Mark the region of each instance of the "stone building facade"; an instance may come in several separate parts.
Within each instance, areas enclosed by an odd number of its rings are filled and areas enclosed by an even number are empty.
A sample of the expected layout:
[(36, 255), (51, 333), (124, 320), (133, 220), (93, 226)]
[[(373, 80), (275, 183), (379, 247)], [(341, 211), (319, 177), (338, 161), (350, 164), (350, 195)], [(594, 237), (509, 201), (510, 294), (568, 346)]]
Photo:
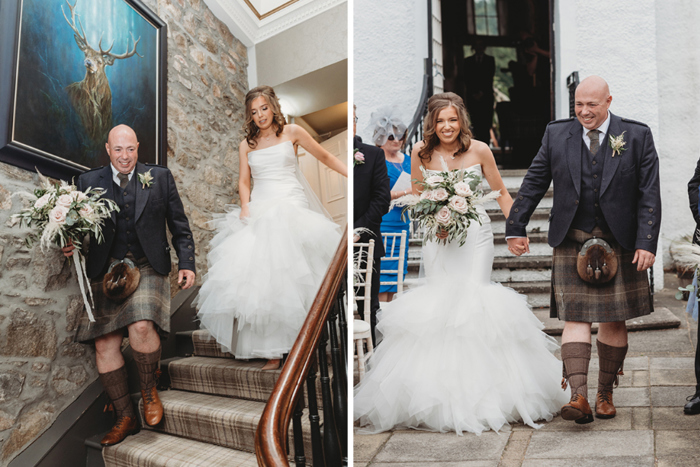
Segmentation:
[[(58, 249), (43, 254), (39, 248), (27, 249), (23, 242), (26, 232), (13, 225), (10, 216), (30, 204), (31, 193), (39, 184), (37, 175), (0, 162), (0, 465), (4, 466), (43, 432), (58, 416), (97, 376), (93, 348), (73, 342), (73, 335), (78, 317), (84, 312), (82, 301), (71, 263), (64, 258)], [(248, 61), (246, 48), (210, 10), (203, 0), (144, 0), (145, 4), (168, 24), (168, 123), (167, 165), (172, 170), (193, 231), (197, 252), (198, 284), (206, 268), (207, 246), (214, 233), (208, 223), (214, 213), (223, 212), (225, 204), (237, 202), (238, 150), (244, 118), (244, 98), (248, 85), (246, 72)], [(173, 255), (172, 292), (176, 292), (176, 260)]]

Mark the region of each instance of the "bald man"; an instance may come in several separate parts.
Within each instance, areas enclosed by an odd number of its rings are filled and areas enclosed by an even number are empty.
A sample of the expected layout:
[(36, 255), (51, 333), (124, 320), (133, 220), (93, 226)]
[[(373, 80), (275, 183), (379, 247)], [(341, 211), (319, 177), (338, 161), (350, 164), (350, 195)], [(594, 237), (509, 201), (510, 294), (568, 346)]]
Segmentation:
[[(565, 321), (561, 351), (565, 376), (572, 393), (571, 401), (562, 408), (562, 418), (581, 424), (594, 421), (588, 400), (587, 374), (591, 353), (591, 323), (600, 323), (596, 342), (600, 366), (595, 408), (597, 418), (613, 418), (616, 412), (612, 399), (613, 388), (622, 369), (627, 349), (627, 332), (625, 320), (652, 313), (653, 309), (646, 270), (654, 264), (661, 217), (658, 157), (649, 127), (645, 124), (619, 117), (608, 111), (612, 101), (607, 82), (598, 76), (591, 76), (581, 82), (575, 93), (576, 118), (554, 121), (548, 125), (539, 151), (528, 171), (510, 212), (506, 227), (509, 251), (518, 256), (529, 251), (526, 236), (526, 227), (533, 212), (553, 180), (554, 188), (548, 242), (554, 248), (550, 315)], [(577, 274), (577, 258), (583, 244), (594, 237), (601, 238), (613, 248), (619, 264), (616, 275), (608, 282), (596, 285), (584, 280)], [(625, 142), (621, 149), (613, 148), (610, 138), (618, 138)]]
[[(128, 336), (140, 377), (141, 392), (144, 402), (144, 420), (149, 425), (157, 425), (163, 417), (163, 408), (156, 389), (156, 378), (161, 352), (160, 337), (166, 337), (170, 328), (170, 287), (168, 278), (171, 268), (171, 258), (166, 233), (166, 222), (172, 236), (172, 244), (177, 254), (179, 271), (178, 282), (185, 289), (191, 287), (195, 280), (194, 244), (190, 227), (171, 172), (163, 166), (138, 163), (138, 142), (135, 132), (127, 126), (119, 125), (110, 131), (106, 147), (111, 164), (82, 173), (77, 180), (77, 188), (82, 191), (92, 186), (105, 189), (104, 197), (114, 200), (119, 207), (119, 212), (114, 212), (102, 228), (104, 241), (98, 244), (92, 237), (87, 255), (87, 274), (91, 279), (95, 305), (95, 323), (89, 323), (85, 316), (78, 326), (76, 340), (86, 343), (95, 342), (96, 362), (100, 378), (117, 414), (116, 424), (100, 443), (105, 446), (117, 444), (127, 436), (139, 431), (138, 420), (130, 397), (125, 364), (121, 351), (123, 337)], [(128, 297), (121, 299), (107, 298), (102, 289), (103, 278), (110, 266), (120, 260), (129, 260), (141, 271), (137, 289)], [(64, 248), (65, 256), (72, 256), (73, 246)]]

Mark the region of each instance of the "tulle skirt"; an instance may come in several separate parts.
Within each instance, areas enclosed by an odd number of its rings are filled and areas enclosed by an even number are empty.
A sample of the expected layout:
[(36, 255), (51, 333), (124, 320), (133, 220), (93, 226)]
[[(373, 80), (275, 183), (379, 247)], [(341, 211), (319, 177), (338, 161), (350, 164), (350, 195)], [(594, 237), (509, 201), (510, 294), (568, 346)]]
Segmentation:
[(385, 336), (369, 363), (371, 367), (354, 392), (354, 419), (361, 423), (360, 433), (375, 433), (395, 428), (413, 428), (444, 432), (448, 431), (480, 433), (485, 430), (499, 430), (511, 423), (520, 421), (537, 428), (537, 420), (550, 420), (569, 399), (569, 391), (561, 390), (562, 363), (551, 353), (557, 349), (556, 341), (542, 332), (543, 325), (528, 307), (525, 297), (499, 284), (465, 280), (454, 276), (431, 282), (409, 291), (386, 305), (378, 330)]
[(217, 233), (212, 242), (212, 247), (208, 257), (209, 268), (196, 301), (201, 325), (211, 333), (224, 350), (232, 353), (238, 358), (279, 358), (292, 347), (337, 247), (341, 235), (338, 226), (324, 216), (307, 208), (305, 204), (291, 200), (278, 199), (250, 202), (251, 217), (245, 223), (240, 220), (240, 207), (228, 206), (229, 212), (215, 222)]

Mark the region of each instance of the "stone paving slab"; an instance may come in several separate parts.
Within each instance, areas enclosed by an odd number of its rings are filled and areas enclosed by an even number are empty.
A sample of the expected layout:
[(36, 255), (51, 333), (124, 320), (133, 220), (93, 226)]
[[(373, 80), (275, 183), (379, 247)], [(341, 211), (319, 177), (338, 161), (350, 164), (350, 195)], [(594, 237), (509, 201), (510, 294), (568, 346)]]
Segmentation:
[(650, 380), (652, 386), (687, 386), (694, 385), (696, 381), (694, 369), (667, 369), (663, 370), (659, 369), (652, 369), (650, 372)]
[(657, 467), (696, 467), (700, 465), (700, 455), (695, 457), (690, 456), (659, 457), (658, 460)]
[[(665, 307), (659, 307), (652, 314), (632, 319), (626, 322), (629, 331), (637, 331), (657, 329), (677, 328), (681, 325), (681, 321), (675, 314)], [(545, 325), (544, 332), (550, 335), (561, 335), (564, 328), (564, 322), (556, 318), (549, 318), (549, 308), (532, 310), (535, 314)], [(597, 333), (598, 327), (598, 323), (593, 323), (591, 328), (593, 333)]]
[[(677, 357), (673, 358), (665, 357), (650, 357), (650, 369), (656, 370), (679, 369), (694, 369), (694, 357)], [(624, 364), (627, 366), (627, 363)]]
[[(573, 432), (554, 432), (540, 431), (533, 434), (524, 459), (567, 459), (590, 458), (594, 452), (597, 458), (622, 457), (648, 457), (654, 455), (654, 436), (652, 430), (639, 431)], [(605, 446), (605, 450), (601, 450), (601, 446)]]
[(695, 385), (691, 386), (678, 386), (668, 387), (664, 386), (651, 388), (651, 402), (654, 407), (661, 407), (665, 406), (682, 408), (686, 403), (686, 398), (695, 393)]
[(697, 453), (698, 437), (696, 433), (690, 433), (687, 431), (656, 431), (656, 454), (659, 459), (664, 458), (671, 458), (688, 456), (692, 456)]
[(632, 466), (637, 467), (654, 467), (654, 456), (647, 456), (645, 457), (614, 457), (578, 459), (567, 458), (557, 459), (527, 459), (522, 463), (522, 467), (560, 467), (564, 466), (569, 467), (628, 467)]
[(463, 436), (458, 436), (454, 433), (407, 432), (403, 431), (394, 433), (374, 458), (373, 463), (388, 463), (424, 461), (423, 463), (445, 461), (460, 462), (478, 460), (499, 460), (509, 438), (509, 433), (498, 434), (493, 432), (485, 432), (478, 436), (470, 434)]
[[(684, 415), (683, 408), (679, 407), (654, 407), (652, 410), (653, 429), (662, 431), (675, 430), (700, 430), (700, 415)], [(690, 436), (696, 436), (694, 433)]]
[(391, 463), (372, 463), (370, 467), (499, 467), (499, 461), (495, 460), (490, 461), (474, 461), (452, 462), (435, 462)]
[(354, 462), (363, 461), (370, 461), (391, 436), (391, 432), (369, 435), (354, 435)]

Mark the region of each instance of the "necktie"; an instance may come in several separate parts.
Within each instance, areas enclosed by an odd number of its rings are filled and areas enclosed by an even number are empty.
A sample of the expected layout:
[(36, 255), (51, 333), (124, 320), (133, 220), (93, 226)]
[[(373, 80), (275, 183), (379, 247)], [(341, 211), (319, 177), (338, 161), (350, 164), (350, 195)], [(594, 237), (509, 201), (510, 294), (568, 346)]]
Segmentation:
[(120, 181), (120, 188), (124, 189), (127, 185), (129, 180), (128, 178), (128, 174), (126, 174), (118, 173), (117, 176)]
[(590, 150), (593, 155), (594, 155), (598, 152), (599, 146), (599, 131), (597, 130), (592, 130), (587, 133), (587, 134), (590, 139)]

